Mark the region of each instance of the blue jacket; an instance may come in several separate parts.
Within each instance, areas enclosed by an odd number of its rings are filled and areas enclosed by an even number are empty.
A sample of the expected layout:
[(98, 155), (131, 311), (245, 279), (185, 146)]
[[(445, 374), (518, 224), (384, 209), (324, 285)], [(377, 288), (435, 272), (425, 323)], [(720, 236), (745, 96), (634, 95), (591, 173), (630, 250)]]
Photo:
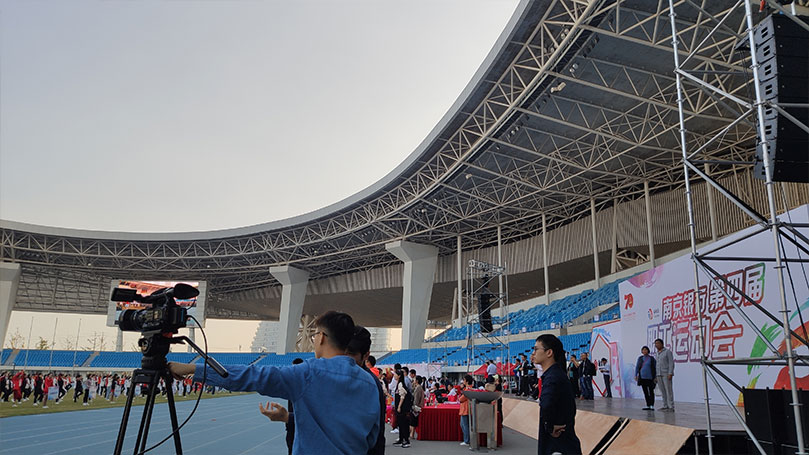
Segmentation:
[[(540, 412), (538, 442), (538, 455), (549, 455), (556, 452), (568, 455), (582, 453), (581, 444), (575, 433), (575, 424), (576, 406), (573, 388), (562, 366), (555, 363), (542, 373), (542, 387), (540, 397)], [(554, 425), (566, 425), (565, 429), (557, 439), (550, 435)]]
[[(357, 365), (352, 357), (338, 356), (328, 359), (309, 359), (300, 364), (282, 367), (266, 366), (226, 365), (230, 376), (223, 378), (208, 369), (207, 384), (221, 387), (233, 391), (255, 391), (263, 395), (290, 400), (294, 405), (295, 432), (301, 436), (294, 439), (293, 454), (344, 454), (348, 455), (365, 454), (375, 445), (380, 429), (380, 403), (378, 399), (378, 389), (373, 377)], [(197, 364), (194, 381), (202, 382), (203, 364)]]
[(636, 364), (635, 375), (640, 379), (645, 379), (650, 380), (655, 378), (656, 374), (656, 360), (651, 355), (647, 357), (642, 355), (638, 357)]

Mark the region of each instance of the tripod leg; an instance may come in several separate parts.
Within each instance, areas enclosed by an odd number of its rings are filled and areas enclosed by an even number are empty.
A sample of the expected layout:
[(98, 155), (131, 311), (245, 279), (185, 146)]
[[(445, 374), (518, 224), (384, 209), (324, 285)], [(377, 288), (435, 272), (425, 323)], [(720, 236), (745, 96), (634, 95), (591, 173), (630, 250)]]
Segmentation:
[(166, 392), (170, 416), (172, 428), (174, 434), (175, 450), (177, 455), (182, 455), (181, 438), (178, 429), (179, 428), (173, 392), (173, 379), (168, 372), (165, 376), (166, 388)]
[(147, 396), (147, 400), (144, 409), (139, 431), (138, 439), (136, 441), (135, 450), (134, 454), (136, 455), (145, 451), (151, 418), (156, 398), (156, 394), (159, 382), (159, 375), (155, 372), (150, 372), (149, 390)]
[(121, 424), (118, 435), (115, 448), (114, 455), (121, 455), (122, 450), (125, 437), (126, 429), (128, 422), (129, 417), (134, 396), (134, 383), (129, 389), (127, 393), (127, 398), (124, 411), (122, 418)]

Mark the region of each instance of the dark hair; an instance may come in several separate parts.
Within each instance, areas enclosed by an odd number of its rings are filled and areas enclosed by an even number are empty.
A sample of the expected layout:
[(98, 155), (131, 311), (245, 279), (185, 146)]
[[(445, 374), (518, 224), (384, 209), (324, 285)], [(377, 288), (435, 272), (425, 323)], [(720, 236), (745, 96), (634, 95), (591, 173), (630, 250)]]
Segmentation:
[(397, 377), (402, 378), (405, 376), (404, 370), (400, 368), (401, 369), (395, 369), (394, 372)]
[(555, 336), (551, 334), (543, 334), (537, 337), (536, 341), (541, 343), (546, 350), (551, 350), (553, 354), (554, 358), (554, 362), (564, 366), (566, 357), (562, 342)]
[(302, 358), (295, 358), (292, 362), (293, 366), (294, 365), (300, 364), (304, 362)]
[(607, 362), (607, 359), (606, 358), (602, 358), (601, 361), (603, 362)]
[(650, 348), (649, 350), (648, 346), (643, 346), (641, 349), (642, 352), (644, 349), (650, 352)]
[(397, 370), (401, 369), (402, 367), (400, 363), (397, 363), (394, 365), (394, 369)]
[(467, 374), (466, 374), (463, 379), (468, 383), (474, 385), (474, 379), (471, 375)]
[(411, 374), (415, 374), (417, 373), (415, 369), (410, 369), (409, 372)]
[(333, 311), (328, 311), (318, 317), (315, 321), (315, 326), (323, 330), (329, 339), (329, 341), (333, 346), (342, 351), (345, 351), (353, 336), (355, 327), (354, 321), (349, 314)]
[(370, 351), (371, 341), (371, 334), (367, 329), (361, 326), (355, 326), (353, 335), (347, 347), (347, 352), (350, 354), (358, 354), (363, 355)]
[(659, 338), (654, 341), (655, 343), (659, 341), (659, 342), (665, 346), (665, 344), (663, 340)]
[(376, 362), (376, 359), (373, 355), (369, 355), (368, 359), (367, 357), (367, 362), (371, 364), (372, 367), (375, 366)]

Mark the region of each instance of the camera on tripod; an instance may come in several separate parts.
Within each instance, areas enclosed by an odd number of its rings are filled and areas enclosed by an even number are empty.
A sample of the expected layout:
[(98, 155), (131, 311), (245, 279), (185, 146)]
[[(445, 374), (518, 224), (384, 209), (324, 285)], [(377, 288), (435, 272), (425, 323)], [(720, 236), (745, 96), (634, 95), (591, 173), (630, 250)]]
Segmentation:
[(173, 378), (169, 371), (166, 357), (172, 344), (188, 344), (205, 362), (209, 366), (221, 376), (228, 377), (228, 372), (223, 367), (186, 336), (173, 336), (179, 329), (187, 326), (188, 312), (185, 307), (178, 305), (176, 299), (185, 300), (199, 296), (199, 290), (188, 284), (178, 283), (171, 287), (161, 288), (147, 296), (139, 295), (136, 289), (120, 287), (113, 288), (111, 300), (117, 302), (137, 302), (150, 307), (135, 309), (124, 309), (115, 322), (121, 331), (141, 332), (143, 336), (137, 341), (142, 353), (141, 367), (133, 372), (132, 378), (114, 452), (115, 455), (121, 455), (128, 421), (134, 397), (135, 385), (140, 384), (146, 386), (147, 396), (142, 418), (135, 444), (136, 453), (145, 452), (151, 418), (159, 384), (163, 381), (168, 404), (175, 447), (175, 453), (182, 454), (182, 449), (172, 387)]
[(187, 309), (177, 304), (176, 299), (186, 300), (199, 296), (199, 290), (188, 284), (179, 283), (174, 286), (160, 289), (147, 296), (142, 296), (134, 289), (116, 287), (113, 292), (110, 300), (118, 302), (139, 302), (143, 304), (151, 304), (150, 308), (137, 310), (131, 309), (122, 311), (115, 322), (121, 331), (132, 331), (144, 333), (176, 333), (178, 329), (186, 327)]

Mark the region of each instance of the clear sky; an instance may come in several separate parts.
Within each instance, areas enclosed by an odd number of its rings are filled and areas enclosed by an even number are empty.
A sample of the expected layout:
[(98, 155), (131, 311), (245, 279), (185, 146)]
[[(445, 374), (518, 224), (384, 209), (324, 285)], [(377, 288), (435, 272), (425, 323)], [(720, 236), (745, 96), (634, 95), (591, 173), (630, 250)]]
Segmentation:
[[(518, 0), (335, 0), (255, 1), (247, 0), (79, 1), (0, 0), (0, 219), (81, 229), (153, 232), (194, 231), (240, 227), (286, 218), (315, 210), (356, 193), (389, 173), (417, 147), (456, 99), (484, 59), (514, 11)], [(221, 328), (230, 341), (214, 347), (231, 350), (249, 345), (256, 323), (227, 323), (244, 325), (241, 329)], [(31, 316), (13, 315), (8, 332), (28, 333)], [(33, 337), (52, 337), (53, 323), (36, 323)], [(88, 332), (104, 330), (83, 315)]]

